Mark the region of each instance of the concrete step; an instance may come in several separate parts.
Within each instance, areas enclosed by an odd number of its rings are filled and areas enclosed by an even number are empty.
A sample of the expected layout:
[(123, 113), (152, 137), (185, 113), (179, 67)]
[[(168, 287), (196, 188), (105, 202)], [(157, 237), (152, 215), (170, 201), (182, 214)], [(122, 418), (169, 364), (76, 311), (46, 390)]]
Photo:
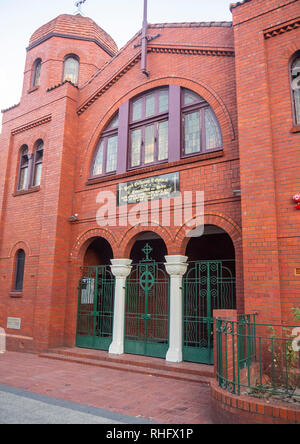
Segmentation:
[(184, 363), (176, 364), (168, 363), (161, 359), (133, 355), (111, 356), (106, 352), (73, 348), (57, 348), (40, 354), (40, 357), (85, 365), (93, 366), (97, 367), (108, 368), (119, 371), (127, 371), (139, 374), (146, 374), (150, 376), (160, 377), (204, 384), (209, 384), (213, 374), (213, 367), (200, 365), (192, 363)]

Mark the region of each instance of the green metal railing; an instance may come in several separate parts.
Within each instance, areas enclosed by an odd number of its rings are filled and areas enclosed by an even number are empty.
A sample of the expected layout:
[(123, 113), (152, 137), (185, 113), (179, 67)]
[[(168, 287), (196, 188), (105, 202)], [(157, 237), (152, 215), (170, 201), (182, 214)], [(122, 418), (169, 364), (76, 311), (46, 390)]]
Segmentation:
[(292, 398), (300, 403), (300, 354), (294, 346), (295, 338), (293, 333), (296, 326), (284, 325), (273, 325), (258, 323), (256, 315), (247, 315), (239, 317), (238, 321), (233, 321), (220, 319), (216, 319), (217, 367), (217, 379), (220, 387), (237, 395), (246, 394), (262, 397), (277, 396), (283, 398)]

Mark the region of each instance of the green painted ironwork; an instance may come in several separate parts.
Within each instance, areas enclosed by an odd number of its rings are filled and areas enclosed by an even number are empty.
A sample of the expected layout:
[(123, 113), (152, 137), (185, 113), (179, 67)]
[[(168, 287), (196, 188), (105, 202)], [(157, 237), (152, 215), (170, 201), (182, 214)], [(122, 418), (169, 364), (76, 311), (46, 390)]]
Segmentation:
[(293, 402), (300, 403), (300, 354), (293, 346), (295, 325), (270, 325), (257, 322), (257, 314), (239, 316), (238, 321), (233, 321), (220, 319), (216, 319), (216, 341), (217, 347), (216, 354), (217, 358), (216, 369), (217, 380), (221, 388), (237, 395), (245, 394), (265, 398), (272, 397)]
[(94, 267), (84, 267), (82, 270), (82, 277), (79, 282), (78, 291), (78, 307), (77, 326), (76, 345), (79, 347), (95, 349), (108, 350), (112, 340), (113, 323), (115, 279), (110, 270), (110, 266), (96, 266)]
[(184, 361), (188, 361), (209, 364), (214, 364), (213, 341), (213, 310), (218, 309), (234, 309), (236, 305), (235, 286), (235, 279), (233, 275), (234, 265), (234, 261), (201, 261), (189, 263), (188, 270), (183, 279), (183, 306), (184, 320), (183, 357)]
[(168, 349), (169, 337), (169, 278), (164, 268), (164, 264), (160, 264), (150, 258), (151, 248), (148, 244), (142, 250), (145, 254), (145, 258), (140, 263), (133, 265), (132, 271), (127, 280), (126, 287), (126, 303), (125, 326), (125, 353), (142, 355), (165, 358)]

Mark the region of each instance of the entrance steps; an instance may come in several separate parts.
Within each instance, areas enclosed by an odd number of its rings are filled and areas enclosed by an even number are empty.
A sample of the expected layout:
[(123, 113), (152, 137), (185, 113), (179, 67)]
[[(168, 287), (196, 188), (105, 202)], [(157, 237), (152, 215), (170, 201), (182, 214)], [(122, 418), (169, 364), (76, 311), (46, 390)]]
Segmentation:
[(121, 356), (109, 355), (106, 351), (83, 349), (74, 347), (74, 348), (61, 347), (61, 348), (52, 349), (47, 352), (41, 353), (39, 357), (75, 363), (103, 368), (108, 368), (113, 370), (130, 372), (152, 376), (185, 381), (203, 384), (209, 384), (214, 375), (214, 367), (206, 365), (185, 362), (177, 364), (169, 363), (162, 359), (133, 355), (119, 355)]

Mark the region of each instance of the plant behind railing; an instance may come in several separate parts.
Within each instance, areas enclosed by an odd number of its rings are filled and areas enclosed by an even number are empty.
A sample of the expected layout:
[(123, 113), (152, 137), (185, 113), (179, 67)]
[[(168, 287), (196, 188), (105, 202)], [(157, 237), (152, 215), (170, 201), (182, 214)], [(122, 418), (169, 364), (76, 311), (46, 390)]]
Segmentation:
[[(238, 395), (242, 392), (246, 394), (265, 397), (270, 396), (276, 396), (286, 400), (290, 399), (296, 402), (300, 402), (300, 353), (293, 346), (294, 338), (293, 334), (294, 326), (271, 325), (257, 323), (255, 315), (240, 316), (238, 321), (217, 319), (216, 323), (217, 347), (217, 377), (220, 387)], [(300, 314), (296, 309), (295, 314)]]

